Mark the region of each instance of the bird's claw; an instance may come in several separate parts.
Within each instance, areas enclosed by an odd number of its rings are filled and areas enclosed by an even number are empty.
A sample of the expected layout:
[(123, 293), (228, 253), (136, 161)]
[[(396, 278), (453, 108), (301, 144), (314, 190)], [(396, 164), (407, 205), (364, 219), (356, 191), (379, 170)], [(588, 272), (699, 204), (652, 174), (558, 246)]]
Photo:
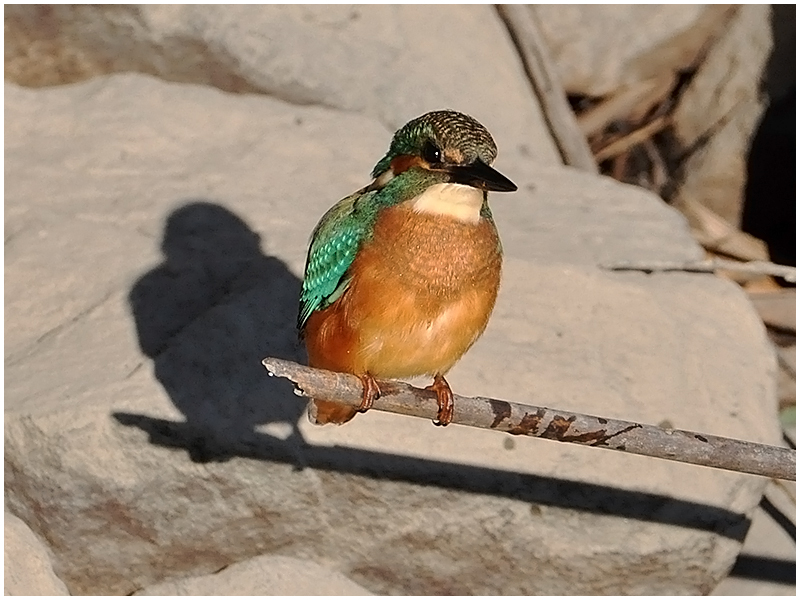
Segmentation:
[(368, 373), (359, 376), (363, 384), (363, 392), (362, 401), (358, 409), (359, 412), (365, 412), (373, 407), (374, 400), (380, 397), (380, 389), (375, 379)]
[(444, 377), (440, 375), (435, 375), (433, 384), (424, 388), (435, 392), (437, 396), (438, 410), (437, 416), (433, 423), (438, 426), (447, 426), (452, 420), (454, 412), (454, 406), (453, 393), (448, 383)]

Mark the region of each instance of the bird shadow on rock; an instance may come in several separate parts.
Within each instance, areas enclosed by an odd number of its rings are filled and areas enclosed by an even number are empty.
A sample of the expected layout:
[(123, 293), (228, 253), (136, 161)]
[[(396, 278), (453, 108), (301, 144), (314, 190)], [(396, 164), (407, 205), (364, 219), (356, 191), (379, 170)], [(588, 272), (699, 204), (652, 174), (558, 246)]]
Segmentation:
[(560, 478), (521, 474), (499, 468), (455, 464), (443, 461), (347, 447), (317, 447), (304, 442), (297, 421), (304, 417), (305, 405), (294, 396), (289, 382), (269, 377), (260, 360), (266, 355), (304, 363), (305, 357), (294, 328), (301, 281), (279, 260), (261, 253), (259, 237), (242, 219), (220, 205), (199, 201), (186, 204), (168, 216), (162, 246), (164, 262), (138, 279), (129, 296), (142, 351), (154, 361), (155, 375), (185, 418), (182, 422), (117, 411), (112, 416), (121, 424), (146, 431), (152, 444), (186, 451), (194, 462), (220, 461), (238, 457), (289, 464), (297, 470), (309, 468), (375, 480), (392, 480), (477, 494), (506, 497), (530, 503), (532, 512), (540, 506), (552, 506), (705, 530), (742, 541), (751, 522), (748, 516), (715, 506), (646, 493)]
[[(194, 462), (217, 461), (252, 452), (254, 447), (269, 446), (296, 456), (297, 444), (303, 441), (296, 424), (305, 409), (303, 403), (292, 397), (290, 384), (269, 378), (259, 359), (270, 355), (301, 362), (305, 359), (294, 326), (301, 283), (280, 259), (262, 254), (259, 237), (242, 219), (224, 207), (205, 201), (191, 201), (174, 211), (167, 219), (162, 244), (163, 262), (141, 277), (128, 295), (142, 352), (153, 360), (155, 375), (185, 419), (184, 423), (119, 412), (113, 415), (118, 422), (146, 430), (153, 444), (186, 449)], [(271, 433), (255, 430), (264, 424)]]

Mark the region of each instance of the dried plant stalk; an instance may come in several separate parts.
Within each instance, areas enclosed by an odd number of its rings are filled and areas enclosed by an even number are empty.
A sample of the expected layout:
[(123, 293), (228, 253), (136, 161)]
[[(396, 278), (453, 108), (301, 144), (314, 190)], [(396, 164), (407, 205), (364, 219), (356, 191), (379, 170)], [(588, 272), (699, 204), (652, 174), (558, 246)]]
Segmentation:
[(498, 13), (504, 21), (518, 50), (525, 70), (541, 106), (546, 121), (565, 164), (593, 173), (598, 173), (597, 164), (593, 158), (587, 141), (567, 100), (566, 93), (560, 81), (555, 63), (545, 42), (530, 6), (509, 4), (497, 6)]

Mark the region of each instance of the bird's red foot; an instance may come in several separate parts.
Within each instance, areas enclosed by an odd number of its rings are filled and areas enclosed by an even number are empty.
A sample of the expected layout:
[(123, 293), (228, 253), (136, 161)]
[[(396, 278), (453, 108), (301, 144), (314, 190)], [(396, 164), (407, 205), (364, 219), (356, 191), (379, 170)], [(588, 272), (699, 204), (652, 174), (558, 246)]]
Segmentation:
[(433, 384), (424, 389), (435, 391), (439, 408), (436, 420), (432, 422), (438, 426), (446, 426), (452, 421), (454, 410), (454, 406), (453, 393), (449, 385), (443, 375), (435, 375)]
[(374, 400), (380, 397), (380, 389), (375, 379), (368, 373), (359, 376), (363, 384), (363, 391), (362, 402), (358, 409), (359, 412), (365, 412), (373, 406)]

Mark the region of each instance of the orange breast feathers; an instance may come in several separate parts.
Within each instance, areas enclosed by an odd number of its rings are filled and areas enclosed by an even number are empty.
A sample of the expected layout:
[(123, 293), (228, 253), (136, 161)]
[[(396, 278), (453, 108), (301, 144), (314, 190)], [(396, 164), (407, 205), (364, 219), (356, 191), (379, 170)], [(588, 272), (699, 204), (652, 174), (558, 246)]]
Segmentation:
[(499, 241), (493, 221), (485, 219), (472, 223), (416, 211), (408, 203), (382, 211), (371, 239), (360, 250), (350, 269), (351, 282), (344, 294), (329, 307), (310, 316), (305, 331), (310, 366), (358, 374), (369, 373), (377, 378), (399, 378), (447, 373), (483, 332), (495, 303), (499, 285), (502, 259)]

